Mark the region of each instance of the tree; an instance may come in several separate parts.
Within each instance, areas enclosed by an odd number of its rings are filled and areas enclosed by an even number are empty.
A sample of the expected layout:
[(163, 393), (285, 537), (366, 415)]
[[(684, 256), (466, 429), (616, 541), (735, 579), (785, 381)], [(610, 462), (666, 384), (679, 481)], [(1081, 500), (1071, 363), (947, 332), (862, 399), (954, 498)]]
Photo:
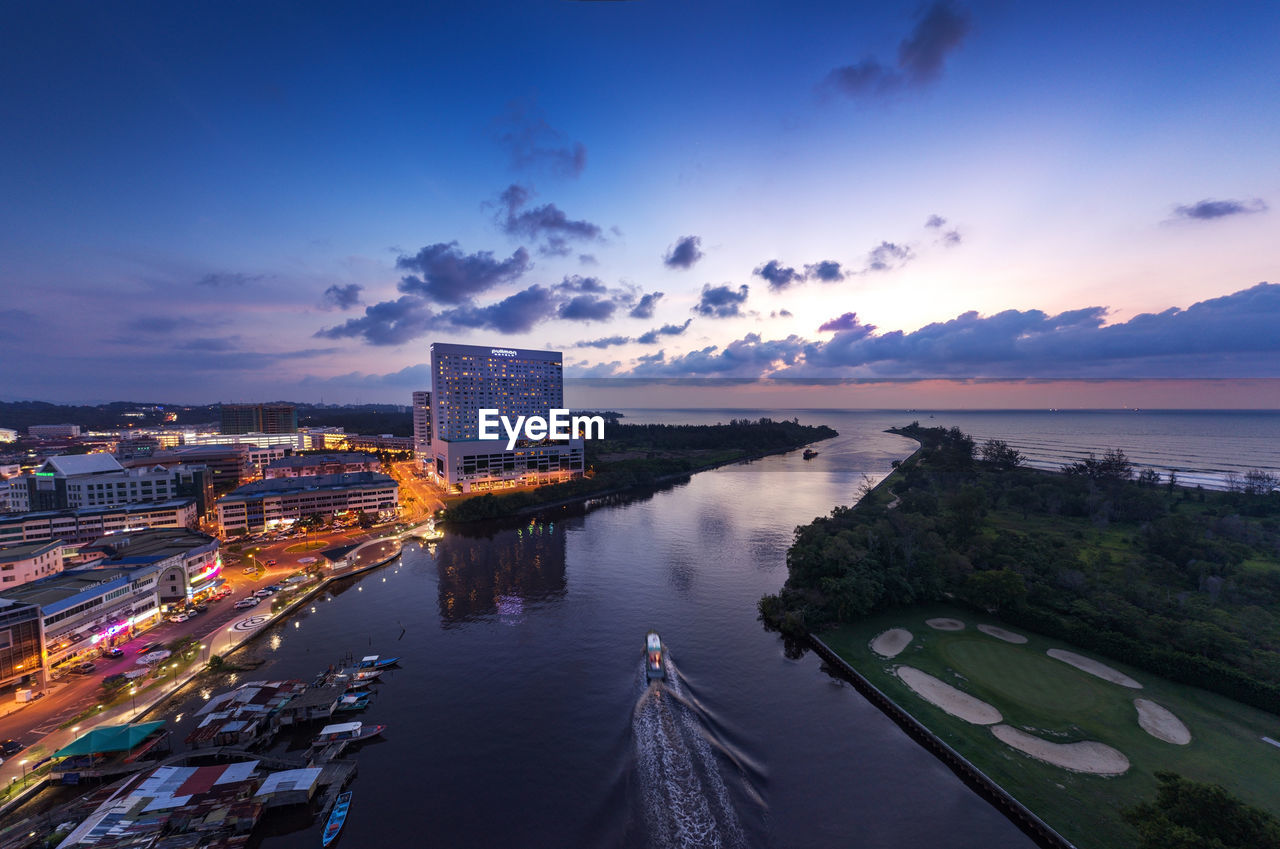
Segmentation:
[(1027, 590), (1025, 580), (1022, 575), (1011, 570), (1002, 569), (974, 572), (968, 575), (964, 585), (964, 594), (972, 602), (990, 611), (997, 611), (1015, 606), (1027, 596)]
[(1025, 457), (1015, 449), (1011, 447), (1004, 441), (992, 439), (984, 443), (981, 450), (983, 460), (1002, 470), (1013, 469), (1023, 464)]
[(1267, 812), (1252, 806), (1233, 796), (1220, 785), (1190, 781), (1174, 773), (1161, 771), (1155, 774), (1159, 782), (1155, 800), (1121, 810), (1124, 819), (1138, 831), (1138, 849), (1257, 849), (1280, 846), (1280, 821)]

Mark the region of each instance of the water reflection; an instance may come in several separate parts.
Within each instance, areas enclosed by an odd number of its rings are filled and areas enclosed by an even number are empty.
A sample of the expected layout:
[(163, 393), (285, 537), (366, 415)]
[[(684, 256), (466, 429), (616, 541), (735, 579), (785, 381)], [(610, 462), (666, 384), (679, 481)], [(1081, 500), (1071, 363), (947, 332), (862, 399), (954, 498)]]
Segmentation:
[(519, 623), (531, 603), (562, 599), (567, 591), (565, 522), (523, 521), (517, 525), (486, 527), (487, 537), (451, 534), (437, 543), (435, 562), (438, 578), (438, 602), (442, 627), (448, 628), (497, 614), (505, 624)]

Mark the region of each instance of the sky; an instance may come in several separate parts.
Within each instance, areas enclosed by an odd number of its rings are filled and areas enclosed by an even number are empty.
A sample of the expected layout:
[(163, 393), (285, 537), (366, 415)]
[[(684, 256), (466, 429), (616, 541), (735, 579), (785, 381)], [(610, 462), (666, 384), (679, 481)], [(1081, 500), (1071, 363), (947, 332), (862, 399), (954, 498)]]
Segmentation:
[[(1137, 397), (1154, 406), (1280, 407), (1280, 321), (1280, 97), (1280, 4), (1258, 3), (809, 2), (473, 2), (461, 3), (7, 3), (0, 22), (0, 400), (408, 402), (411, 390), (428, 388), (429, 345), (435, 341), (560, 350), (583, 405), (594, 385), (611, 406), (667, 406), (675, 392), (706, 404), (807, 398), (867, 406), (1124, 406)], [(753, 396), (740, 379), (770, 378)]]

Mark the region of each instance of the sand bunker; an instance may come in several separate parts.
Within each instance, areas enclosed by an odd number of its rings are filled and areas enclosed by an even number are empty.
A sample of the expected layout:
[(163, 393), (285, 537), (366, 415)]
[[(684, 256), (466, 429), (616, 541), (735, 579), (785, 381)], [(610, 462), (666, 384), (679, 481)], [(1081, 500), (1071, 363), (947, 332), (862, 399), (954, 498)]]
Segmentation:
[(988, 635), (1007, 642), (1017, 644), (1024, 644), (1028, 642), (1028, 638), (1022, 635), (995, 626), (984, 624), (980, 624), (976, 626), (978, 630)]
[(1191, 739), (1190, 731), (1181, 720), (1169, 710), (1154, 702), (1146, 699), (1135, 699), (1134, 704), (1137, 709), (1140, 727), (1152, 736), (1169, 743), (1177, 745), (1187, 745)]
[(899, 678), (919, 696), (947, 713), (970, 723), (982, 725), (991, 725), (1002, 721), (1002, 715), (994, 706), (963, 692), (920, 670), (907, 666), (899, 666), (895, 671)]
[(893, 658), (903, 651), (913, 639), (911, 632), (901, 628), (894, 628), (881, 633), (871, 641), (870, 647), (874, 653), (886, 658)]
[(963, 630), (965, 626), (963, 622), (955, 619), (945, 618), (935, 618), (926, 620), (927, 625), (937, 630), (950, 631), (958, 631)]
[(1126, 687), (1134, 689), (1142, 689), (1142, 684), (1112, 668), (1092, 659), (1062, 649), (1050, 649), (1046, 652), (1050, 657), (1057, 659), (1085, 672), (1107, 681)]
[(1126, 756), (1118, 750), (1097, 741), (1085, 741), (1062, 744), (1047, 741), (1007, 725), (997, 725), (991, 728), (993, 735), (1008, 745), (1038, 760), (1075, 772), (1103, 775), (1120, 775), (1127, 771), (1130, 765)]

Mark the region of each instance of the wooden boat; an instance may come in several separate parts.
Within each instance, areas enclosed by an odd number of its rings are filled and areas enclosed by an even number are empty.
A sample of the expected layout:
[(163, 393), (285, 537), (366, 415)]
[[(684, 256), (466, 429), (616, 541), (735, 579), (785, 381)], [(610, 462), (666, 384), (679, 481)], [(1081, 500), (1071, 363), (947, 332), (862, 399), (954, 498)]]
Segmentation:
[(360, 742), (379, 735), (385, 730), (386, 725), (372, 725), (366, 726), (357, 721), (336, 724), (325, 726), (314, 740), (311, 746), (325, 746), (331, 743), (346, 741), (347, 742)]
[(400, 659), (399, 657), (382, 658), (379, 655), (365, 656), (356, 666), (357, 669), (363, 670), (367, 669), (380, 670), (396, 665)]
[(352, 791), (346, 791), (339, 795), (327, 821), (322, 837), (322, 846), (327, 847), (335, 840), (342, 829), (349, 809), (352, 796)]
[(806, 449), (803, 453), (803, 459), (809, 460), (815, 457), (820, 453), (811, 449)]
[(372, 694), (368, 692), (356, 694), (347, 694), (341, 697), (335, 709), (337, 711), (357, 711), (362, 710), (368, 707)]

